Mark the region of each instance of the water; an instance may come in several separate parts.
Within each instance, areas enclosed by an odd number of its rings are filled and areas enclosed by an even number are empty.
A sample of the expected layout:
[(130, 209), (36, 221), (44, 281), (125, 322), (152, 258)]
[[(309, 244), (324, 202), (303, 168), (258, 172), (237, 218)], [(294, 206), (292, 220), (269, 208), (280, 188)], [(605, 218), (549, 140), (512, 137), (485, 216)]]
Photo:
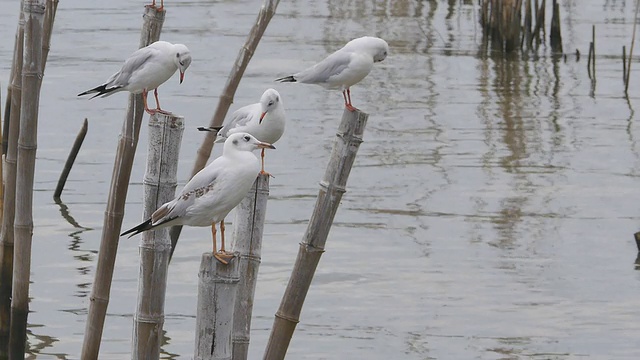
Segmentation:
[[(640, 82), (632, 75), (628, 102), (623, 96), (621, 46), (631, 44), (634, 4), (628, 1), (561, 1), (562, 31), (567, 60), (554, 60), (544, 44), (534, 57), (507, 60), (482, 53), (476, 3), (469, 1), (315, 1), (282, 1), (242, 81), (233, 108), (256, 101), (266, 87), (276, 87), (283, 95), (289, 119), (287, 132), (267, 158), (267, 168), (273, 175), (251, 337), (251, 359), (260, 358), (310, 214), (342, 110), (340, 93), (298, 84), (275, 84), (271, 80), (314, 63), (350, 39), (364, 34), (384, 37), (391, 46), (390, 56), (353, 90), (353, 103), (371, 115), (362, 145), (287, 357), (294, 359), (638, 359), (637, 343), (640, 272), (634, 271), (636, 248), (631, 235), (638, 229), (639, 208), (640, 134), (636, 121)], [(95, 100), (77, 99), (76, 94), (105, 80), (137, 46), (143, 5), (121, 0), (89, 5), (83, 0), (60, 1), (41, 99), (36, 183), (29, 330), (29, 358), (77, 359), (80, 353), (116, 144), (124, 114), (125, 94)], [(179, 170), (180, 185), (187, 181), (201, 137), (195, 127), (208, 124), (234, 59), (254, 20), (261, 1), (169, 1), (162, 39), (188, 44), (195, 58), (182, 85), (174, 77), (160, 88), (161, 105), (187, 118)], [(185, 229), (169, 272), (163, 358), (190, 359), (193, 355), (197, 276), (200, 254), (210, 249), (210, 235), (206, 229)], [(124, 240), (120, 243), (100, 359), (128, 359), (138, 271), (137, 240)], [(18, 7), (16, 1), (0, 1), (0, 81), (6, 90)], [(89, 132), (63, 195), (64, 207), (51, 199), (61, 167), (84, 117), (89, 117)], [(129, 191), (124, 227), (139, 223), (147, 136), (144, 126)], [(597, 26), (597, 82), (593, 90), (585, 62), (593, 23)], [(583, 54), (576, 62), (575, 48)]]

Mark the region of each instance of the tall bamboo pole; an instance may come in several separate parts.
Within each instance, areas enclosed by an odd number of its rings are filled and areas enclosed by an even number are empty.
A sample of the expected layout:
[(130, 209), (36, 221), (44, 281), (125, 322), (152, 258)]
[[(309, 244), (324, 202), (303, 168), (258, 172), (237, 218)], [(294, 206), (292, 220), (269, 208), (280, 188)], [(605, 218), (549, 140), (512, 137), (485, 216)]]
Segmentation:
[[(214, 114), (210, 122), (210, 127), (221, 127), (225, 117), (233, 101), (234, 96), (241, 79), (260, 41), (262, 36), (275, 12), (280, 0), (264, 0), (256, 20), (251, 30), (245, 43), (240, 50), (226, 83)], [(191, 177), (204, 168), (210, 156), (217, 133), (218, 132), (207, 132), (201, 145), (197, 151), (196, 158), (192, 172)], [(171, 254), (173, 254), (182, 228), (182, 226), (173, 226), (170, 231), (172, 246)]]
[(23, 65), (22, 80), (24, 97), (21, 106), (20, 128), (18, 142), (17, 170), (16, 175), (16, 194), (14, 228), (14, 260), (9, 352), (11, 359), (24, 359), (26, 340), (26, 331), (29, 297), (30, 264), (33, 227), (32, 207), (34, 178), (37, 144), (37, 130), (39, 101), (41, 80), (43, 76), (42, 49), (45, 6), (44, 0), (25, 0), (23, 9), (25, 20)]
[(265, 174), (260, 174), (252, 188), (236, 209), (234, 223), (234, 232), (231, 247), (232, 252), (238, 253), (240, 279), (237, 291), (233, 316), (232, 349), (232, 360), (247, 360), (248, 356), (252, 312), (259, 267), (261, 259), (262, 236), (266, 212), (267, 201), (269, 194), (269, 176)]
[[(126, 116), (118, 144), (103, 227), (98, 260), (95, 272), (95, 278), (91, 294), (85, 333), (81, 355), (82, 360), (97, 359), (105, 320), (114, 268), (119, 236), (121, 228), (127, 191), (141, 124), (144, 112), (142, 96), (130, 94)], [(158, 12), (155, 8), (145, 7), (140, 43), (140, 48), (159, 40), (160, 34), (165, 16), (165, 11)]]
[(238, 264), (239, 262), (237, 256), (230, 260), (229, 264), (225, 265), (220, 262), (210, 253), (203, 253), (199, 273), (194, 356), (194, 360), (231, 360), (231, 337), (233, 321), (234, 301), (239, 280)]
[(304, 301), (325, 246), (328, 235), (343, 194), (346, 190), (346, 184), (360, 144), (369, 114), (357, 110), (353, 112), (345, 109), (337, 132), (329, 162), (323, 179), (320, 183), (320, 189), (314, 209), (299, 249), (298, 255), (291, 276), (275, 318), (264, 356), (264, 360), (273, 360), (284, 359), (292, 336), (299, 319)]
[(8, 137), (7, 151), (5, 157), (5, 188), (3, 201), (5, 210), (3, 216), (0, 234), (0, 261), (3, 261), (0, 265), (0, 358), (8, 354), (8, 350), (10, 326), (10, 313), (13, 272), (14, 240), (13, 226), (15, 210), (15, 185), (17, 158), (17, 148), (20, 118), (20, 114), (22, 87), (22, 73), (24, 38), (24, 24), (23, 3), (21, 2), (19, 23), (16, 36), (16, 41), (11, 78), (12, 78), (8, 93), (10, 104), (5, 110), (5, 124), (10, 124), (5, 133)]
[[(163, 228), (158, 230), (143, 232), (140, 241), (140, 260), (137, 307), (134, 319), (132, 346), (132, 359), (138, 359), (142, 360), (159, 358), (164, 318), (164, 309), (167, 275), (171, 245), (168, 228)], [(180, 146), (184, 129), (184, 118), (179, 116), (157, 113), (149, 118), (149, 134), (146, 171), (144, 178), (144, 202), (143, 219), (149, 219), (154, 211), (163, 204), (175, 198), (175, 190), (177, 183), (177, 171)]]

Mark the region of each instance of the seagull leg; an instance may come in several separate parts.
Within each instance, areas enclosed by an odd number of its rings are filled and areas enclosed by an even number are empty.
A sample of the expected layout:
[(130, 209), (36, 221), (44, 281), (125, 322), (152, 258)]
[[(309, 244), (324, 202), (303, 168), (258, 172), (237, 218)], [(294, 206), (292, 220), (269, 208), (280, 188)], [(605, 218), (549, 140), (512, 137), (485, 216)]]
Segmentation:
[(155, 90), (154, 88), (154, 93), (156, 104), (156, 111), (163, 114), (169, 115), (173, 114), (171, 112), (163, 110), (160, 107), (158, 96), (158, 92), (157, 87)]
[(148, 5), (145, 5), (145, 7), (155, 8), (156, 6), (155, 2), (157, 1), (155, 0), (152, 1), (152, 4)]
[(153, 115), (157, 112), (156, 111), (148, 108), (147, 101), (147, 95), (148, 93), (146, 89), (144, 90), (143, 90), (142, 94), (144, 106), (144, 110), (151, 115)]
[(265, 149), (262, 149), (261, 154), (261, 160), (262, 166), (261, 170), (259, 174), (264, 175), (270, 176), (272, 177), (274, 176), (264, 170), (264, 165)]
[[(164, 9), (163, 0), (159, 1), (161, 2), (161, 4), (159, 8), (157, 8), (157, 11), (164, 11)], [(154, 0), (153, 0), (154, 2), (156, 1)]]
[[(350, 90), (348, 87), (346, 90), (346, 97), (345, 95), (345, 91), (343, 91), (343, 95), (345, 98), (345, 106), (348, 110), (352, 112), (357, 110), (358, 109), (354, 107), (351, 102), (350, 91)], [(348, 96), (348, 100), (347, 102), (347, 98)]]
[(224, 221), (223, 219), (220, 223), (221, 237), (221, 241), (222, 245), (220, 251), (214, 251), (214, 257), (222, 263), (226, 265), (229, 263), (229, 259), (230, 260), (235, 256), (231, 253), (227, 253), (225, 250), (225, 239), (224, 232), (225, 230)]
[(215, 254), (217, 251), (216, 236), (216, 232), (217, 232), (215, 227), (215, 223), (212, 223), (211, 227), (213, 243), (213, 253)]

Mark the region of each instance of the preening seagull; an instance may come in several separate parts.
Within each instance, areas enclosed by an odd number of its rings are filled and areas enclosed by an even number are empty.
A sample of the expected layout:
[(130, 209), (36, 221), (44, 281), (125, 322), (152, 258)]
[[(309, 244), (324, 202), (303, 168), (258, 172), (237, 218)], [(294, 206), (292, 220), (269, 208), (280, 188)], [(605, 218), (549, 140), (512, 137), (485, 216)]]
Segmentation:
[(350, 87), (356, 84), (365, 78), (371, 71), (374, 63), (383, 61), (387, 56), (389, 49), (387, 42), (381, 38), (365, 36), (350, 41), (345, 46), (333, 53), (323, 60), (313, 66), (295, 74), (275, 80), (282, 82), (297, 82), (311, 84), (316, 84), (328, 89), (339, 89), (342, 91), (346, 108), (353, 112), (355, 109), (351, 102), (350, 91)]
[[(151, 114), (158, 112), (167, 113), (160, 108), (157, 88), (166, 81), (179, 69), (180, 75), (180, 83), (183, 82), (185, 72), (192, 61), (189, 49), (184, 44), (174, 44), (164, 41), (158, 41), (134, 52), (125, 62), (120, 70), (114, 74), (103, 84), (94, 88), (78, 94), (80, 96), (96, 93), (92, 98), (99, 96), (106, 97), (120, 91), (128, 91), (135, 94), (142, 93), (144, 102), (145, 111)], [(154, 90), (156, 109), (149, 109), (147, 105), (147, 92)]]
[[(151, 229), (177, 225), (200, 226), (211, 226), (213, 241), (213, 253), (218, 260), (226, 264), (233, 255), (225, 252), (224, 219), (232, 209), (238, 205), (250, 189), (260, 171), (259, 161), (251, 151), (260, 148), (276, 149), (272, 144), (259, 141), (253, 136), (247, 133), (236, 133), (229, 136), (224, 143), (223, 154), (200, 171), (188, 182), (175, 199), (162, 205), (152, 214), (151, 218), (136, 226), (122, 233), (121, 236), (128, 235), (132, 236)], [(221, 239), (222, 244), (221, 250), (217, 252), (216, 237), (216, 223), (220, 223)]]

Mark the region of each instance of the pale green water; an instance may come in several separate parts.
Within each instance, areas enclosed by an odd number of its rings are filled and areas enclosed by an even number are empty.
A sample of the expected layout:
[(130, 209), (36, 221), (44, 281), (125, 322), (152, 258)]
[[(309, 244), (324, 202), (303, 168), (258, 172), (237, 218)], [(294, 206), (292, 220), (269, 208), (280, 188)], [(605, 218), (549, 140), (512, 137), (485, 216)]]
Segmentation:
[[(287, 132), (266, 161), (273, 175), (252, 332), (251, 359), (260, 359), (311, 210), (342, 109), (341, 93), (312, 86), (272, 83), (273, 79), (312, 64), (356, 36), (373, 35), (387, 39), (391, 47), (390, 56), (353, 90), (354, 104), (371, 114), (363, 143), (289, 352), (288, 359), (637, 359), (640, 355), (637, 345), (640, 273), (633, 270), (636, 251), (632, 236), (639, 224), (640, 133), (634, 111), (639, 106), (640, 82), (632, 75), (629, 101), (623, 98), (620, 56), (622, 45), (630, 46), (634, 7), (631, 1), (560, 1), (565, 52), (581, 49), (582, 60), (554, 61), (545, 45), (528, 60), (509, 60), (482, 54), (476, 4), (466, 1), (282, 1), (241, 84), (233, 108), (256, 101), (266, 87), (276, 87), (283, 96), (289, 117)], [(137, 46), (143, 4), (119, 1), (94, 3), (61, 0), (41, 97), (36, 188), (29, 347), (40, 358), (78, 359), (114, 156), (126, 104), (125, 94), (90, 101), (76, 98), (76, 94), (105, 80)], [(182, 86), (175, 76), (159, 89), (163, 107), (185, 116), (187, 121), (179, 172), (180, 186), (186, 181), (202, 136), (194, 128), (208, 123), (233, 61), (256, 15), (261, 1), (168, 2), (163, 40), (188, 44), (194, 59)], [(191, 359), (194, 343), (197, 272), (201, 253), (210, 250), (210, 235), (206, 229), (185, 229), (171, 266), (166, 305), (164, 358)], [(128, 359), (138, 271), (137, 240), (123, 240), (120, 245), (100, 359)], [(59, 172), (84, 117), (89, 117), (89, 133), (62, 198), (80, 229), (66, 221), (52, 195)], [(17, 1), (0, 1), (0, 81), (6, 89), (18, 8)], [(124, 226), (136, 225), (141, 217), (141, 181), (145, 163), (146, 131), (143, 127)], [(597, 85), (592, 93), (585, 63), (593, 24), (597, 24)]]

